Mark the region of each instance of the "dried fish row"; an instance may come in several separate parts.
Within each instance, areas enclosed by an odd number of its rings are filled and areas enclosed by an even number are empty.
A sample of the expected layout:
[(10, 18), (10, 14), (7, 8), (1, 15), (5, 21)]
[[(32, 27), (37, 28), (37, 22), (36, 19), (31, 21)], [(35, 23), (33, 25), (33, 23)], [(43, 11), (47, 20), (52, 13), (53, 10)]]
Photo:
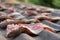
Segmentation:
[[(49, 9), (49, 8), (46, 9), (46, 8), (40, 8), (41, 7), (32, 6), (30, 7), (22, 4), (19, 4), (19, 5), (16, 4), (16, 5), (12, 5), (9, 7), (7, 5), (5, 6), (5, 5), (0, 5), (0, 7), (1, 9), (0, 9), (0, 12), (3, 12), (3, 13), (0, 13), (1, 16), (0, 17), (1, 22), (0, 22), (0, 27), (1, 29), (7, 29), (6, 35), (7, 37), (14, 37), (20, 34), (23, 32), (31, 35), (32, 34), (32, 35), (35, 34), (35, 35), (38, 35), (39, 33), (42, 32), (43, 30), (47, 30), (53, 32), (53, 33), (59, 33), (60, 31), (57, 27), (58, 27), (57, 25), (54, 24), (52, 24), (52, 22), (54, 22), (57, 23), (57, 21), (59, 21), (60, 20), (60, 17), (59, 16), (57, 17), (57, 16), (53, 16), (53, 12), (55, 11), (54, 9)], [(46, 20), (46, 21), (50, 21), (50, 22), (47, 22), (48, 24), (45, 23), (45, 24), (42, 22), (43, 21)], [(56, 28), (53, 27), (53, 26), (51, 26), (51, 25), (54, 25)], [(51, 25), (48, 25), (48, 24), (51, 24)], [(39, 20), (42, 20), (42, 21)], [(16, 6), (16, 5), (18, 5)], [(51, 23), (50, 22), (51, 22)], [(56, 28), (57, 28), (57, 29)]]

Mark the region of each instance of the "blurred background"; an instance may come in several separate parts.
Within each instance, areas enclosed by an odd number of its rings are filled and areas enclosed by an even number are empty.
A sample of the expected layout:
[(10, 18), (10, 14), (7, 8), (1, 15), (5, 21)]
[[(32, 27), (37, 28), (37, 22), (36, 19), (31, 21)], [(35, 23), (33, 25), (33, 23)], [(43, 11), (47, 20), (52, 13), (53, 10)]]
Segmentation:
[(39, 5), (50, 7), (55, 8), (60, 8), (60, 0), (17, 0), (19, 1), (29, 3)]
[(0, 1), (4, 2), (8, 1), (6, 2), (10, 1), (8, 2), (16, 2), (16, 1), (28, 3), (33, 4), (45, 6), (55, 8), (60, 8), (60, 0), (0, 0)]

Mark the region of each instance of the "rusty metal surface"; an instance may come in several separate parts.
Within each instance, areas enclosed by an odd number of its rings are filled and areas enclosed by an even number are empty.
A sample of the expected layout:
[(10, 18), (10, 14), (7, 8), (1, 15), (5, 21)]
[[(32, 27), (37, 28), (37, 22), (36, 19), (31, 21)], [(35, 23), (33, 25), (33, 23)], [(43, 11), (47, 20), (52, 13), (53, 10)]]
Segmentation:
[[(7, 39), (5, 40), (60, 40), (60, 36), (57, 34), (44, 30), (43, 32), (42, 30), (41, 34), (40, 32), (38, 36), (33, 37), (25, 33), (20, 34), (19, 36), (13, 39), (9, 38), (6, 38), (4, 35), (3, 33), (3, 37), (1, 35), (0, 39), (2, 37), (3, 39), (1, 40), (5, 39), (3, 40)], [(1, 32), (4, 33), (6, 32)]]

